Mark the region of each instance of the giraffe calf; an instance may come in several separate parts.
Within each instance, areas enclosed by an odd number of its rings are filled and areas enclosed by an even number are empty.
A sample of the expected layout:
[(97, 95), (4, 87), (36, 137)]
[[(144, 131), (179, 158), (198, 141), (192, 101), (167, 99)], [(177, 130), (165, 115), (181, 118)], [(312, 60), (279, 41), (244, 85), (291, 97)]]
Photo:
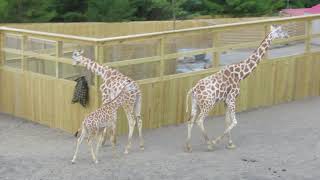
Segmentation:
[[(115, 146), (114, 141), (116, 129), (116, 115), (117, 117), (116, 110), (113, 108), (114, 106), (105, 105), (92, 112), (83, 120), (82, 124), (81, 129), (77, 131), (76, 136), (81, 130), (81, 133), (77, 141), (76, 149), (71, 163), (75, 163), (79, 147), (85, 137), (87, 137), (87, 141), (89, 146), (90, 146), (91, 154), (94, 162), (98, 164), (98, 161), (97, 156), (103, 140), (103, 138), (108, 131), (112, 132), (111, 133), (111, 137), (110, 140), (112, 144), (113, 151), (115, 154)], [(96, 136), (98, 139), (95, 152), (94, 152), (93, 148), (92, 141)]]

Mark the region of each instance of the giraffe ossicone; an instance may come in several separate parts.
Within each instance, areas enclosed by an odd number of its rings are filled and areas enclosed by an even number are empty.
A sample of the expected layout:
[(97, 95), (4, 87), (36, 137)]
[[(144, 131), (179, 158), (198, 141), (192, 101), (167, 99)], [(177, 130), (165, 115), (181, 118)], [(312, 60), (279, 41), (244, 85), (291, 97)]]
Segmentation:
[[(246, 78), (257, 66), (267, 51), (271, 44), (272, 40), (280, 38), (288, 38), (289, 36), (287, 32), (283, 30), (281, 26), (271, 26), (271, 31), (265, 38), (257, 49), (246, 59), (238, 63), (228, 65), (216, 73), (202, 79), (197, 82), (195, 86), (188, 91), (186, 100), (187, 106), (187, 114), (188, 112), (188, 98), (191, 97), (191, 114), (188, 123), (188, 128), (186, 144), (186, 151), (191, 152), (192, 150), (190, 142), (191, 136), (191, 131), (195, 122), (197, 123), (201, 130), (210, 151), (212, 149), (212, 145), (219, 143), (226, 135), (228, 138), (227, 148), (235, 148), (231, 138), (231, 130), (237, 125), (236, 114), (236, 99), (240, 92), (240, 81)], [(203, 122), (208, 115), (209, 111), (213, 109), (215, 104), (220, 101), (224, 101), (226, 108), (225, 125), (225, 129), (222, 135), (213, 140), (210, 140), (204, 127)]]

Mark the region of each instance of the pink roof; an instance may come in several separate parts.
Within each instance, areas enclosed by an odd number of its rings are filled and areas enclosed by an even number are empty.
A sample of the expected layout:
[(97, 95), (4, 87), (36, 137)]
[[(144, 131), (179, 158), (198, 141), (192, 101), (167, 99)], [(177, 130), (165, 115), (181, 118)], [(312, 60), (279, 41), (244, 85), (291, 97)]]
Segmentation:
[(320, 4), (316, 5), (311, 8), (309, 8), (304, 12), (312, 14), (316, 14), (320, 13)]
[(320, 13), (320, 4), (316, 5), (310, 8), (306, 8), (292, 9), (284, 9), (280, 12), (288, 14), (295, 16), (304, 15), (306, 13), (312, 14), (316, 14)]
[(310, 8), (301, 8), (299, 9), (283, 9), (281, 12), (288, 14), (293, 15), (295, 16), (304, 15), (304, 12), (308, 9)]

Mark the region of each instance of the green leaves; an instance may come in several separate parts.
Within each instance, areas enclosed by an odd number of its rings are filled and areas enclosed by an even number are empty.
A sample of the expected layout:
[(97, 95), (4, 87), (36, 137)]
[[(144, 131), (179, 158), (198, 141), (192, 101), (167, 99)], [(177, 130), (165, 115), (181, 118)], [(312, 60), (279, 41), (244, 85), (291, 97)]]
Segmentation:
[(131, 20), (131, 19), (134, 14), (136, 10), (136, 8), (132, 6), (129, 0), (89, 0), (88, 7), (87, 16), (89, 21), (105, 21), (103, 22), (110, 21), (122, 21)]
[[(244, 16), (253, 16), (270, 15), (276, 13), (287, 6), (287, 0), (0, 0), (0, 22), (72, 22), (77, 21), (81, 22), (85, 21), (106, 22), (140, 20), (165, 20), (172, 19), (174, 14), (177, 19), (185, 19), (199, 15), (223, 15), (239, 17)], [(290, 0), (290, 7), (295, 8), (310, 7), (320, 2), (319, 0)]]

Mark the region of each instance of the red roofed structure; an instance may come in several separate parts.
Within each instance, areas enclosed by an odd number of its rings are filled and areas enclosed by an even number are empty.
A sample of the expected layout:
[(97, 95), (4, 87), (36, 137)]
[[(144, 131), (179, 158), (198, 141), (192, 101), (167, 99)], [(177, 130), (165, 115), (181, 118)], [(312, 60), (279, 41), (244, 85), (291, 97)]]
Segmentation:
[(317, 5), (316, 5), (310, 8), (305, 8), (289, 9), (284, 9), (280, 11), (280, 15), (287, 16), (300, 16), (308, 14), (320, 14), (320, 4), (319, 4)]

